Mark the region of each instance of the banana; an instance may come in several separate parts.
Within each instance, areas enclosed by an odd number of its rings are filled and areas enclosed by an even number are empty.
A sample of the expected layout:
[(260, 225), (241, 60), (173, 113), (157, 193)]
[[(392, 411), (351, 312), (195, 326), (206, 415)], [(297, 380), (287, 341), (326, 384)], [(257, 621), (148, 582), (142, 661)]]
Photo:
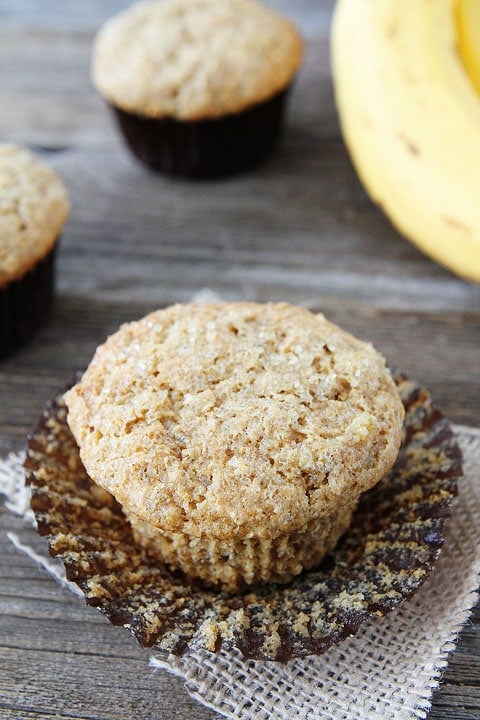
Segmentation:
[(457, 2), (479, 6), (480, 0), (337, 0), (331, 33), (332, 67), (336, 101), (343, 135), (357, 171), (372, 200), (380, 206), (397, 229), (429, 256), (464, 278), (480, 282), (480, 99), (459, 53), (457, 22), (460, 27), (461, 12), (457, 12)]
[(456, 7), (456, 17), (459, 49), (462, 59), (467, 70), (478, 93), (480, 94), (480, 2), (477, 0), (457, 0)]

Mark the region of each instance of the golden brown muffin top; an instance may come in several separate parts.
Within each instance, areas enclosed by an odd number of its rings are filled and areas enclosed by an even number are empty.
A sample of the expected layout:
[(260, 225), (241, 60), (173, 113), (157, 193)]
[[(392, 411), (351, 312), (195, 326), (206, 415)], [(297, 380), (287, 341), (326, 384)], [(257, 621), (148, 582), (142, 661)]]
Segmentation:
[(0, 287), (21, 277), (46, 256), (56, 242), (68, 214), (69, 206), (66, 191), (61, 181), (53, 171), (27, 151), (10, 144), (0, 144)]
[(242, 111), (252, 105), (268, 100), (290, 84), (301, 62), (303, 51), (302, 40), (291, 22), (253, 0), (154, 0), (135, 4), (106, 22), (96, 38), (93, 55), (92, 79), (99, 92), (115, 105), (124, 110), (152, 117), (168, 116), (186, 120), (212, 118)]
[(191, 535), (223, 538), (254, 537), (271, 538), (304, 525), (313, 518), (326, 516), (349, 504), (358, 494), (375, 484), (391, 467), (399, 450), (404, 409), (383, 358), (371, 345), (358, 340), (320, 316), (290, 304), (223, 303), (176, 305), (150, 314), (139, 321), (125, 324), (99, 348), (80, 382), (67, 393), (68, 421), (79, 446), (81, 458), (91, 478), (111, 492), (128, 510), (149, 523), (167, 531), (183, 531)]

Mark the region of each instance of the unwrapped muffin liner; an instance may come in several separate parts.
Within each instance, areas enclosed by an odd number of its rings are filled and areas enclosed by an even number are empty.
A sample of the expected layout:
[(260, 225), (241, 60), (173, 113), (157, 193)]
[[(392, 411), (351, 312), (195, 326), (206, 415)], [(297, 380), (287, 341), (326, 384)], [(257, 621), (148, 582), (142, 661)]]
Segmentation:
[(131, 152), (143, 163), (151, 168), (168, 174), (194, 178), (213, 178), (241, 172), (251, 168), (268, 156), (277, 144), (281, 129), (285, 102), (288, 90), (284, 90), (268, 100), (250, 107), (243, 111), (217, 118), (185, 121), (169, 117), (153, 118), (128, 112), (116, 106), (111, 106), (120, 130)]
[(49, 253), (30, 270), (20, 278), (10, 282), (0, 288), (0, 360), (9, 356), (18, 348), (31, 338), (38, 328), (43, 324), (50, 314), (53, 302), (54, 281), (55, 247)]
[(393, 470), (374, 488), (363, 495), (351, 525), (330, 556), (317, 569), (305, 572), (288, 585), (266, 585), (231, 594), (206, 590), (179, 573), (158, 565), (145, 549), (137, 545), (121, 508), (114, 498), (89, 480), (79, 458), (77, 447), (66, 422), (66, 408), (60, 395), (49, 405), (29, 442), (25, 465), (39, 534), (48, 536), (51, 554), (62, 558), (68, 579), (80, 585), (88, 604), (98, 607), (114, 624), (126, 626), (143, 645), (180, 655), (193, 650), (211, 650), (236, 647), (245, 658), (282, 661), (322, 652), (356, 632), (367, 619), (389, 613), (405, 599), (411, 597), (430, 574), (444, 540), (444, 524), (449, 515), (461, 469), (461, 454), (449, 423), (433, 405), (427, 392), (398, 373), (396, 379), (406, 410), (403, 445)]

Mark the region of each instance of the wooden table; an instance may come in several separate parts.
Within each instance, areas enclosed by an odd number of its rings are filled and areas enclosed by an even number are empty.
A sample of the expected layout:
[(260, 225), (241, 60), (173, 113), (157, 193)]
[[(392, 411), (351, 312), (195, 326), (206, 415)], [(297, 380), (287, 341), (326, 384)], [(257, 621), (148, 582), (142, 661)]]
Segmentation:
[[(371, 339), (389, 360), (429, 388), (444, 411), (455, 422), (480, 425), (480, 287), (464, 282), (427, 259), (399, 236), (364, 194), (340, 138), (330, 78), (327, 36), (332, 0), (293, 0), (275, 3), (297, 19), (308, 39), (306, 60), (292, 97), (285, 136), (278, 153), (255, 172), (219, 182), (188, 182), (151, 175), (136, 163), (124, 149), (103, 104), (89, 83), (89, 57), (93, 33), (103, 20), (128, 4), (125, 0), (78, 0), (69, 3), (50, 0), (0, 0), (0, 136), (33, 148), (63, 176), (72, 198), (72, 213), (62, 238), (58, 266), (58, 298), (52, 321), (16, 356), (0, 365), (0, 454), (20, 448), (45, 401), (86, 365), (96, 345), (122, 321), (140, 317), (151, 309), (176, 301), (185, 301), (202, 288), (209, 288), (229, 299), (286, 300), (324, 311), (330, 318), (361, 337)], [(163, 673), (153, 677), (147, 667), (147, 655), (124, 630), (114, 629), (97, 613), (59, 587), (6, 540), (5, 531), (19, 529), (19, 519), (4, 510), (0, 515), (0, 718), (75, 718), (94, 719), (212, 718), (215, 714), (189, 698), (181, 682)], [(477, 609), (463, 631), (429, 715), (430, 720), (480, 718), (480, 613)]]

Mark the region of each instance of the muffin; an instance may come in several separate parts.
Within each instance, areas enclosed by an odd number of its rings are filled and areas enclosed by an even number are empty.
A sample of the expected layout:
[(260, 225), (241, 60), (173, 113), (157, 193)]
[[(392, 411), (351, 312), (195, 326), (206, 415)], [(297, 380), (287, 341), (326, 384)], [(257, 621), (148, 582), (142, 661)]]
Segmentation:
[(431, 398), (427, 390), (398, 371), (393, 376), (405, 409), (402, 445), (393, 469), (360, 499), (350, 525), (325, 562), (293, 579), (291, 583), (258, 585), (233, 594), (205, 587), (182, 573), (168, 569), (153, 552), (138, 543), (118, 501), (89, 478), (79, 456), (78, 447), (66, 422), (67, 409), (62, 395), (56, 395), (46, 405), (28, 441), (25, 468), (38, 534), (48, 538), (50, 554), (63, 562), (68, 579), (78, 584), (88, 604), (102, 612), (114, 626), (125, 626), (143, 646), (181, 656), (190, 651), (236, 648), (246, 659), (283, 661), (321, 653), (357, 632), (365, 622), (390, 613), (406, 599), (412, 597), (431, 574), (446, 538), (445, 531), (462, 474), (461, 453), (453, 428)]
[(279, 136), (286, 95), (302, 60), (303, 43), (293, 24), (269, 9), (251, 0), (155, 0), (137, 3), (108, 21), (99, 32), (94, 46), (92, 68), (93, 84), (112, 107), (129, 148), (143, 162), (157, 170), (190, 177), (215, 177), (246, 170), (261, 160), (274, 148)]
[(53, 171), (27, 151), (10, 144), (1, 144), (0, 149), (0, 358), (5, 358), (32, 335), (48, 315), (51, 308), (53, 295), (55, 249), (60, 233), (68, 214), (69, 207), (66, 190), (60, 180)]
[(319, 315), (288, 304), (221, 303), (178, 305), (151, 313), (141, 320), (124, 325), (99, 348), (82, 378), (65, 396), (68, 412), (68, 423), (79, 446), (80, 457), (91, 479), (107, 490), (120, 502), (139, 542), (149, 548), (161, 562), (209, 585), (235, 590), (263, 581), (286, 583), (305, 568), (315, 567), (346, 530), (360, 495), (379, 481), (391, 468), (399, 451), (404, 411), (398, 392), (381, 355), (369, 344), (357, 340)]

